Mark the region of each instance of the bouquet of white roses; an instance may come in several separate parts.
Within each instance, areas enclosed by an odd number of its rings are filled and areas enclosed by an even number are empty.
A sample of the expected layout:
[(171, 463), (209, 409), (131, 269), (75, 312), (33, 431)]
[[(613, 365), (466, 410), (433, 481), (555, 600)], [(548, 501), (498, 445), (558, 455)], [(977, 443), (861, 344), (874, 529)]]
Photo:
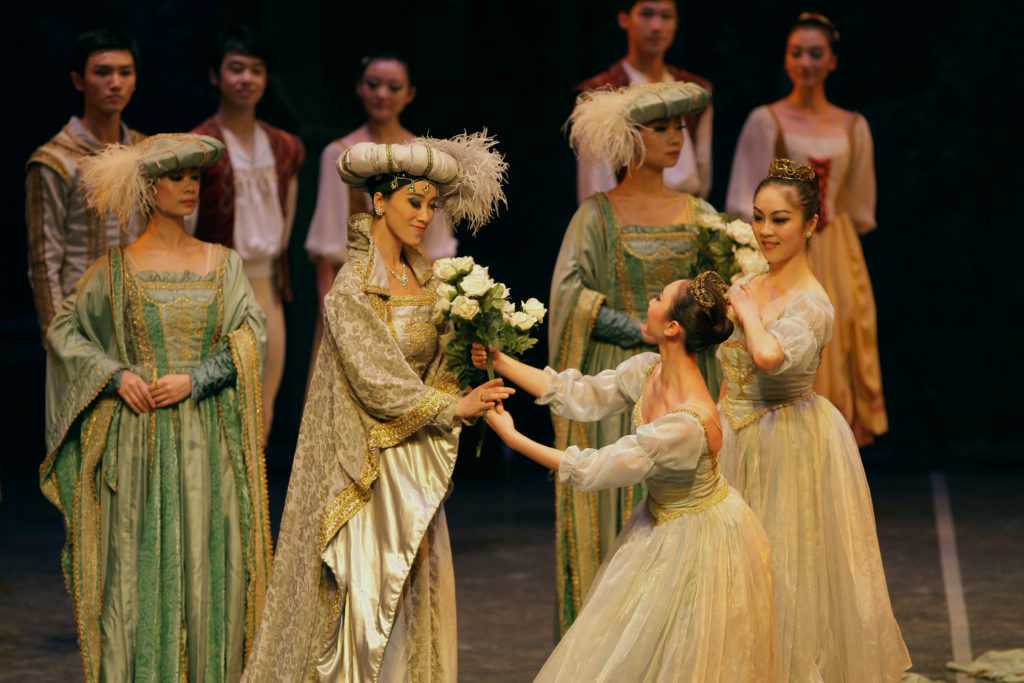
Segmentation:
[(717, 272), (727, 282), (732, 282), (747, 274), (768, 272), (768, 265), (757, 244), (756, 238), (750, 225), (741, 219), (729, 219), (725, 214), (708, 212), (697, 215), (697, 224), (702, 227), (697, 239), (698, 262), (694, 272), (709, 270)]
[[(470, 360), (470, 349), (474, 342), (493, 347), (511, 356), (519, 356), (538, 342), (530, 333), (543, 319), (547, 311), (537, 299), (530, 298), (518, 307), (509, 300), (509, 287), (490, 278), (488, 268), (477, 265), (470, 256), (436, 260), (433, 265), (433, 273), (440, 280), (434, 312), (436, 321), (449, 320), (453, 323), (455, 336), (445, 347), (446, 366), (457, 378), (462, 388), (485, 382), (484, 371), (475, 368)], [(487, 425), (484, 421), (477, 451), (478, 457)], [(493, 379), (495, 375), (488, 359), (487, 379)]]

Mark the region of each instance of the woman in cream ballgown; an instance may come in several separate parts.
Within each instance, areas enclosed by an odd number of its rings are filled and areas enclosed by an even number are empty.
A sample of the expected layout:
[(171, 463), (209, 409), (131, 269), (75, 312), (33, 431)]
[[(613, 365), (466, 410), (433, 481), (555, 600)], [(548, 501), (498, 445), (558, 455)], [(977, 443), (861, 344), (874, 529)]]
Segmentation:
[(807, 243), (816, 229), (820, 203), (816, 174), (809, 166), (778, 158), (753, 195), (753, 230), (770, 265), (769, 274), (744, 278), (732, 287), (730, 299), (738, 323), (731, 337), (717, 351), (727, 380), (720, 408), (723, 419), (722, 468), (730, 484), (739, 491), (761, 521), (768, 536), (775, 573), (780, 681), (848, 681), (887, 683), (899, 680), (911, 663), (891, 607), (877, 539), (871, 498), (858, 450), (849, 426), (831, 402), (814, 392), (813, 383), (822, 350), (832, 332), (833, 306), (809, 268)]
[[(582, 376), (578, 370), (539, 371), (491, 350), (493, 368), (561, 415), (584, 422), (624, 413), (632, 416), (632, 432), (599, 449), (573, 445), (563, 451), (542, 445), (517, 432), (507, 411), (488, 412), (488, 422), (509, 446), (557, 472), (559, 479), (585, 492), (646, 482), (647, 495), (628, 520), (601, 567), (580, 612), (540, 672), (537, 681), (649, 681), (711, 683), (774, 682), (776, 652), (772, 576), (767, 540), (756, 517), (720, 474), (718, 460), (721, 432), (715, 407), (695, 359), (701, 350), (728, 337), (731, 329), (722, 281), (707, 271), (693, 280), (672, 281), (650, 302), (644, 329), (658, 344), (659, 353), (642, 353), (594, 376)], [(486, 352), (479, 345), (473, 350), (476, 367), (485, 366)]]

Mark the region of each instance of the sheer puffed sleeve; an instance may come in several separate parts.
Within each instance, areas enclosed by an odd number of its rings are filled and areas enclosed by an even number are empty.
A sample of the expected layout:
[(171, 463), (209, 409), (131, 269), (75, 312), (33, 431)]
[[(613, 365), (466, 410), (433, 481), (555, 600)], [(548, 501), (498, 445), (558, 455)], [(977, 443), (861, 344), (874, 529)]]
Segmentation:
[(862, 115), (856, 114), (851, 133), (851, 159), (847, 182), (840, 197), (841, 207), (848, 212), (858, 233), (863, 234), (876, 228), (876, 179), (874, 166), (873, 143), (868, 123)]
[(758, 184), (766, 175), (775, 152), (775, 142), (779, 132), (776, 121), (765, 105), (752, 110), (741, 131), (734, 156), (729, 182), (725, 207), (728, 214), (740, 216), (748, 222), (752, 219), (752, 210), (754, 193)]
[(613, 444), (599, 449), (583, 449), (573, 446), (566, 450), (559, 471), (560, 480), (585, 491), (633, 485), (645, 480), (655, 469), (681, 471), (694, 469), (705, 448), (704, 433), (699, 423), (688, 413), (672, 412), (638, 428), (636, 434), (622, 437)]
[(549, 375), (548, 390), (535, 401), (542, 405), (548, 405), (558, 415), (576, 421), (596, 421), (621, 413), (631, 408), (639, 396), (647, 370), (659, 357), (654, 353), (643, 353), (626, 360), (617, 367), (592, 376), (584, 376), (576, 369), (570, 368), (557, 374), (551, 367), (544, 369)]
[(344, 148), (337, 142), (332, 142), (326, 146), (321, 155), (316, 205), (305, 243), (305, 248), (311, 257), (320, 257), (338, 265), (345, 261), (347, 253), (347, 223), (351, 212), (349, 188), (341, 180), (337, 170), (336, 163)]
[(780, 374), (789, 370), (806, 370), (816, 361), (824, 344), (831, 338), (834, 313), (832, 305), (823, 294), (809, 292), (799, 292), (793, 296), (779, 319), (768, 324), (767, 329), (778, 341), (784, 351), (784, 360), (768, 374)]

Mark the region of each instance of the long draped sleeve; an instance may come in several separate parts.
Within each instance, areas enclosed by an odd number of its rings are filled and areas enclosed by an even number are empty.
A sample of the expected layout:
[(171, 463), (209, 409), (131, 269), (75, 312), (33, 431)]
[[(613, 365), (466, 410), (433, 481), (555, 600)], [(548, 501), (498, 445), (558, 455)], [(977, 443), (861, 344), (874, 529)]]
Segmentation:
[(767, 106), (762, 106), (753, 110), (747, 119), (741, 131), (734, 156), (729, 182), (725, 207), (728, 214), (739, 216), (748, 222), (752, 219), (752, 210), (754, 193), (758, 184), (766, 175), (770, 164), (775, 154), (775, 141), (778, 135), (778, 126)]
[(839, 201), (842, 209), (848, 212), (858, 233), (864, 234), (874, 229), (877, 225), (875, 216), (876, 202), (876, 179), (874, 165), (873, 142), (869, 126), (865, 118), (857, 113), (851, 133), (851, 158), (847, 181), (840, 194)]
[(809, 292), (801, 292), (794, 295), (784, 310), (782, 317), (769, 323), (766, 328), (778, 341), (784, 353), (784, 360), (768, 374), (778, 375), (791, 370), (806, 371), (818, 362), (821, 349), (831, 336), (834, 313), (831, 305), (823, 295)]
[(638, 428), (636, 434), (624, 436), (614, 443), (599, 449), (570, 447), (565, 452), (559, 471), (561, 481), (570, 483), (576, 488), (587, 491), (634, 485), (647, 479), (654, 469), (681, 471), (694, 469), (705, 447), (705, 435), (699, 423), (692, 415), (682, 412), (672, 412)]
[(332, 142), (325, 147), (321, 155), (316, 205), (305, 243), (305, 250), (313, 257), (325, 258), (335, 264), (343, 264), (347, 255), (347, 223), (351, 212), (349, 188), (342, 182), (338, 174), (336, 164), (344, 149), (338, 142)]
[(367, 415), (380, 423), (370, 427), (370, 446), (382, 447), (394, 445), (427, 424), (435, 425), (449, 431), (456, 426), (455, 405), (460, 393), (449, 377), (437, 387), (427, 386), (410, 367), (392, 337), (387, 325), (373, 308), (371, 294), (335, 286), (325, 300), (326, 329), (332, 340), (332, 348), (341, 374), (346, 378), (353, 398)]
[(579, 327), (582, 334), (589, 334), (594, 325), (601, 306), (607, 297), (601, 290), (600, 283), (606, 280), (607, 242), (602, 225), (601, 211), (597, 198), (591, 197), (582, 203), (573, 216), (563, 238), (553, 274), (550, 297), (549, 355), (551, 365), (558, 367), (558, 356), (567, 326)]

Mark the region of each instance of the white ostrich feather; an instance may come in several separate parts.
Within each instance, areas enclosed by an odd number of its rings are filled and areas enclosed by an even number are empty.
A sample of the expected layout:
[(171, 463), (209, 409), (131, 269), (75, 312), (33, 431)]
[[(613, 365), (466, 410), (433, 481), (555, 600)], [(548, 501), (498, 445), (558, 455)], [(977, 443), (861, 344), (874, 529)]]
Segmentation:
[(153, 200), (152, 183), (142, 172), (140, 164), (142, 153), (135, 147), (114, 144), (107, 147), (102, 151), (81, 161), (80, 166), (87, 204), (100, 213), (112, 212), (116, 215), (122, 227), (127, 227), (136, 212), (141, 211), (146, 215), (151, 209)]
[(589, 164), (607, 164), (616, 169), (629, 165), (637, 156), (642, 163), (644, 148), (640, 132), (629, 116), (633, 97), (627, 94), (628, 88), (616, 89), (604, 89), (586, 92), (580, 95), (566, 125), (570, 126), (569, 141), (578, 158)]
[(501, 185), (505, 182), (508, 165), (502, 154), (495, 149), (497, 141), (484, 130), (476, 133), (463, 133), (446, 140), (420, 136), (408, 144), (420, 143), (446, 153), (456, 159), (461, 167), (459, 177), (446, 187), (440, 204), (454, 224), (465, 221), (474, 234), (497, 212), (500, 204), (508, 205)]

